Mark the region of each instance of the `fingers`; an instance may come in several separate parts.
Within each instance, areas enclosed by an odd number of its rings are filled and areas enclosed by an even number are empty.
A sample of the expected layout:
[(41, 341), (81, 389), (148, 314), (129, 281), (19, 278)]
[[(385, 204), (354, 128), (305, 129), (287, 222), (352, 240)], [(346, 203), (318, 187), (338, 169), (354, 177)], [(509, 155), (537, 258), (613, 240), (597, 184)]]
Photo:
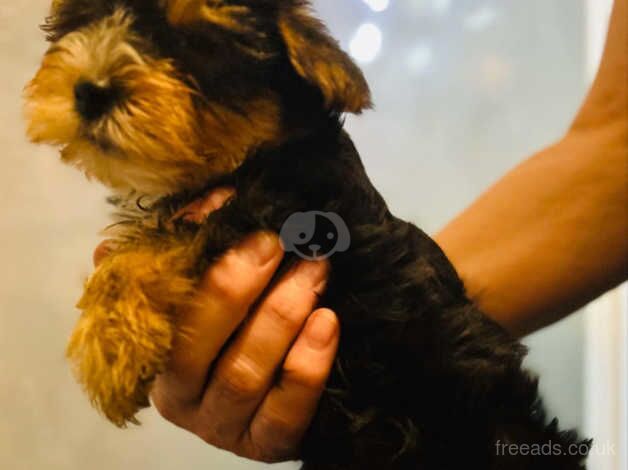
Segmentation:
[(278, 283), (271, 292), (261, 303), (254, 314), (239, 333), (236, 338), (217, 363), (210, 380), (201, 407), (203, 414), (211, 416), (211, 429), (205, 429), (205, 432), (215, 432), (211, 440), (229, 438), (238, 440), (248, 426), (252, 415), (271, 387), (277, 371), (291, 345), (318, 301), (318, 296), (323, 292), (329, 264), (322, 262), (301, 262)]
[[(329, 267), (326, 262), (301, 262), (280, 280), (249, 316), (250, 309), (263, 293), (283, 257), (283, 253), (277, 236), (269, 233), (259, 233), (249, 237), (241, 244), (228, 252), (208, 270), (201, 283), (199, 295), (193, 306), (180, 314), (178, 329), (182, 334), (175, 339), (168, 371), (156, 379), (152, 394), (154, 404), (166, 419), (197, 434), (208, 442), (246, 457), (271, 462), (276, 462), (296, 457), (299, 444), (310, 423), (333, 363), (338, 345), (339, 325), (333, 312), (323, 309), (311, 314), (325, 285)], [(234, 194), (230, 188), (221, 188), (202, 200), (197, 201), (177, 213), (173, 218), (199, 223), (212, 211), (224, 204)], [(109, 253), (105, 242), (95, 253), (96, 262)]]
[(257, 457), (262, 460), (273, 461), (295, 458), (298, 447), (316, 411), (318, 402), (334, 362), (339, 340), (339, 323), (334, 313), (326, 309), (319, 309), (310, 316), (303, 331), (286, 357), (279, 383), (271, 389), (256, 413), (244, 438), (243, 448), (249, 448), (259, 453)]
[(247, 314), (251, 305), (262, 293), (282, 259), (283, 253), (277, 235), (261, 232), (250, 236), (239, 246), (229, 251), (209, 269), (201, 283), (200, 293), (193, 307), (180, 314), (178, 329), (183, 333), (176, 338), (168, 371), (158, 378), (155, 385), (156, 391), (167, 391), (170, 400), (175, 400), (180, 403), (195, 403), (200, 399), (207, 377), (207, 373), (212, 363), (225, 343)]

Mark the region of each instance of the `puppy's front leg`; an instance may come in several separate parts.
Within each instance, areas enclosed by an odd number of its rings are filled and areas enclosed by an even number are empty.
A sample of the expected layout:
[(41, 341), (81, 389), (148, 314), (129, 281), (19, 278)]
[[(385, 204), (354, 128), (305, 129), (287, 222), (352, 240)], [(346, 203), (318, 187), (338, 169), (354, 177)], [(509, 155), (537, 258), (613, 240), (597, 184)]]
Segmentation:
[(73, 364), (76, 376), (86, 390), (92, 402), (107, 418), (118, 426), (137, 421), (135, 416), (139, 409), (148, 406), (148, 395), (155, 376), (164, 370), (175, 334), (174, 312), (190, 301), (194, 285), (191, 275), (191, 256), (185, 244), (171, 240), (165, 243), (123, 249), (105, 258), (87, 282), (81, 299), (77, 305), (82, 314), (68, 345), (67, 354)]

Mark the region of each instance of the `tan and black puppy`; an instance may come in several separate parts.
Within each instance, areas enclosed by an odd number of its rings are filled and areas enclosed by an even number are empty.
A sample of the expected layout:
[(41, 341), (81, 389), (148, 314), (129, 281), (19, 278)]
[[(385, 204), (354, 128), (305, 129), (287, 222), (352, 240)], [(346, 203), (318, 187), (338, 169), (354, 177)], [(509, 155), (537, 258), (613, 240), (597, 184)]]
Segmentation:
[[(79, 306), (83, 312), (67, 351), (93, 403), (117, 426), (135, 421), (137, 410), (148, 405), (148, 393), (156, 375), (164, 370), (175, 334), (175, 314), (190, 301), (201, 272), (220, 254), (254, 230), (265, 229), (280, 233), (288, 252), (283, 265), (329, 255), (332, 276), (320, 303), (339, 312), (343, 332), (336, 364), (302, 449), (306, 468), (337, 469), (525, 469), (583, 469), (582, 458), (566, 452), (577, 436), (546, 424), (535, 381), (520, 367), (526, 349), (473, 306), (450, 263), (436, 244), (415, 226), (394, 217), (369, 181), (351, 140), (342, 129), (341, 113), (358, 113), (370, 106), (369, 89), (361, 73), (311, 13), (304, 0), (56, 0), (45, 26), (51, 45), (36, 76), (25, 89), (28, 133), (32, 140), (60, 146), (62, 159), (113, 189), (119, 216), (114, 228), (115, 247), (89, 279)], [(199, 227), (172, 217), (183, 207), (218, 184), (234, 185), (237, 195)], [(560, 451), (548, 455), (505, 455), (496, 452), (496, 443), (555, 444)]]

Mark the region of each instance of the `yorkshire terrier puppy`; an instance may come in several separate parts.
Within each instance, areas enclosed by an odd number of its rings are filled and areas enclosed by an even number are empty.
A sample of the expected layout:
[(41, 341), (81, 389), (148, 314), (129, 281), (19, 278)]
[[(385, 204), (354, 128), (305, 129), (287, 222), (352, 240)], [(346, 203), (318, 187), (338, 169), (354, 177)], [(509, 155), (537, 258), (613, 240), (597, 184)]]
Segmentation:
[[(301, 257), (313, 259), (330, 254), (331, 277), (320, 303), (339, 313), (342, 331), (338, 356), (316, 416), (303, 443), (302, 455), (306, 469), (582, 469), (584, 457), (572, 447), (589, 448), (572, 432), (559, 432), (555, 421), (547, 424), (534, 380), (522, 367), (525, 348), (475, 307), (465, 295), (463, 284), (439, 247), (417, 227), (394, 217), (369, 181), (358, 154), (342, 125), (342, 112), (359, 113), (370, 106), (370, 93), (363, 74), (313, 16), (306, 0), (56, 0), (45, 26), (51, 43), (39, 71), (25, 89), (28, 134), (32, 140), (60, 146), (61, 158), (114, 190), (113, 203), (119, 207), (114, 248), (88, 280), (78, 307), (83, 311), (67, 351), (92, 402), (117, 426), (135, 421), (137, 411), (147, 405), (151, 384), (166, 366), (176, 329), (176, 315), (189, 304), (200, 276), (209, 264), (253, 230), (280, 232), (286, 249), (285, 268)], [(174, 217), (181, 209), (219, 184), (234, 186), (236, 196), (199, 226)], [(551, 446), (551, 452), (504, 452), (499, 443)]]

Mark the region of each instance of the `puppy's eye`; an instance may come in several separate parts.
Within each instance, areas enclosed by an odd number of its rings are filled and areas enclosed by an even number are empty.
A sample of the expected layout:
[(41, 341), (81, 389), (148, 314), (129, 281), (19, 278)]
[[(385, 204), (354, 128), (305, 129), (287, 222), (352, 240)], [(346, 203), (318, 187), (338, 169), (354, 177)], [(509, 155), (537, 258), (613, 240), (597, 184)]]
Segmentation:
[(329, 240), (333, 240), (335, 238), (335, 234), (331, 232), (330, 231), (327, 235), (327, 239)]
[(299, 239), (304, 240), (308, 237), (307, 236), (305, 233), (300, 233), (299, 235)]

